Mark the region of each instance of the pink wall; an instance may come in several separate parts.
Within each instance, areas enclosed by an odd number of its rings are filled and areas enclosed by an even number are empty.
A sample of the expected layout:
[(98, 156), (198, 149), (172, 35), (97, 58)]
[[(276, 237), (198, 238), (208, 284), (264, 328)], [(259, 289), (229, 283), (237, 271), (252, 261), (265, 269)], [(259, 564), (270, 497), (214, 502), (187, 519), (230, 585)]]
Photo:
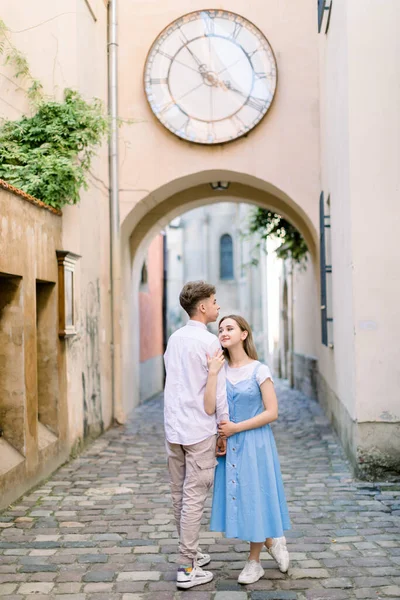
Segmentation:
[(163, 235), (158, 235), (151, 243), (146, 260), (148, 273), (148, 282), (146, 287), (142, 286), (139, 295), (140, 319), (140, 362), (144, 362), (163, 353), (162, 311), (163, 291)]

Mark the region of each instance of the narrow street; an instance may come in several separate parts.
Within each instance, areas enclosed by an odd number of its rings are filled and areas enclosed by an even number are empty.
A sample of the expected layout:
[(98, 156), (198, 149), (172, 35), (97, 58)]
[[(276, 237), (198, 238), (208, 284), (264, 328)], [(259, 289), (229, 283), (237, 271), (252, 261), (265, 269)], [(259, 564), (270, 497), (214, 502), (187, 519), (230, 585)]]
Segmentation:
[(193, 600), (336, 600), (372, 598), (400, 598), (400, 485), (391, 483), (369, 483), (354, 481), (341, 448), (318, 404), (279, 382), (280, 418), (274, 426), (293, 526), (287, 537), (291, 556), (289, 575), (282, 575), (268, 555), (262, 555), (266, 574), (262, 580), (245, 588), (238, 585), (236, 580), (246, 558), (247, 544), (237, 540), (229, 540), (208, 531), (210, 499), (204, 521), (201, 543), (203, 549), (213, 555), (209, 568), (215, 575), (213, 582), (186, 592), (176, 592), (175, 571), (176, 536), (173, 522), (164, 452), (161, 397), (139, 407), (128, 427), (109, 430), (79, 457), (60, 469), (40, 487), (28, 494), (0, 516), (0, 597), (10, 600), (23, 600), (33, 592), (36, 599), (58, 598), (64, 600), (175, 600), (186, 598)]

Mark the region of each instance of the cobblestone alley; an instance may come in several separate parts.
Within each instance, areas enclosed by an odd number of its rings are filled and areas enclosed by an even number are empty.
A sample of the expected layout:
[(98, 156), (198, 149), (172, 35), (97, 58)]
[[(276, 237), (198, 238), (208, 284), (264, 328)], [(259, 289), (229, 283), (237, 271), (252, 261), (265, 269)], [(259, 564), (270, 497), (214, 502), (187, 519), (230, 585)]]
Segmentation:
[(140, 407), (128, 427), (109, 430), (78, 458), (60, 469), (46, 482), (3, 513), (0, 518), (0, 597), (10, 600), (23, 600), (34, 592), (36, 600), (55, 598), (62, 600), (184, 600), (336, 600), (372, 598), (400, 598), (400, 485), (393, 483), (366, 483), (353, 480), (343, 453), (318, 404), (280, 383), (277, 388), (280, 401), (280, 419), (273, 427), (279, 450), (293, 527), (287, 536), (291, 558), (290, 574), (282, 575), (268, 555), (262, 555), (267, 573), (262, 580), (244, 589), (235, 582), (246, 558), (247, 544), (208, 531), (209, 507), (205, 516), (201, 543), (203, 549), (213, 556), (208, 568), (214, 572), (214, 582), (186, 592), (176, 592), (174, 556), (177, 548), (165, 461), (162, 422), (162, 402), (160, 397)]

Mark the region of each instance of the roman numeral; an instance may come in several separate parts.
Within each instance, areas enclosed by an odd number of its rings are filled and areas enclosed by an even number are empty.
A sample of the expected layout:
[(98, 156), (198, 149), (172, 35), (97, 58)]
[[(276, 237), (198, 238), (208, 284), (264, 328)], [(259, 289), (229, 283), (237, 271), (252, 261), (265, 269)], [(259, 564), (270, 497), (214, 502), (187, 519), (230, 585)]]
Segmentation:
[(214, 141), (214, 140), (216, 136), (215, 131), (215, 127), (213, 122), (208, 122), (207, 128), (208, 130), (208, 141)]
[(168, 83), (168, 79), (166, 78), (151, 78), (150, 80), (150, 84), (153, 85), (162, 84), (166, 84)]
[(215, 32), (215, 25), (214, 18), (207, 14), (204, 19), (205, 30), (205, 34), (208, 35), (213, 35)]
[(233, 31), (230, 35), (229, 38), (233, 40), (236, 40), (242, 30), (242, 24), (235, 22)]
[(231, 118), (235, 127), (239, 133), (243, 131), (245, 131), (245, 125), (241, 119), (236, 115), (233, 115)]
[(173, 60), (173, 56), (172, 56), (165, 52), (161, 50), (156, 51), (161, 55), (167, 58), (172, 61)]
[(181, 39), (183, 43), (187, 43), (189, 40), (186, 35), (182, 28), (180, 27), (179, 26), (180, 36), (181, 34)]
[(260, 112), (264, 109), (265, 105), (265, 101), (255, 97), (251, 96), (248, 96), (250, 97), (246, 100), (245, 104), (256, 110)]
[(254, 72), (256, 78), (259, 79), (265, 79), (267, 78), (267, 74), (262, 72)]
[(169, 101), (168, 103), (160, 107), (160, 113), (164, 113), (168, 111), (168, 110), (174, 106), (175, 106), (175, 102), (173, 101)]
[(180, 131), (184, 133), (183, 134), (187, 137), (189, 137), (188, 132), (188, 128), (191, 120), (189, 116), (187, 119), (180, 128), (179, 132)]
[(259, 46), (258, 48), (247, 54), (250, 59), (260, 50), (262, 49), (262, 46)]

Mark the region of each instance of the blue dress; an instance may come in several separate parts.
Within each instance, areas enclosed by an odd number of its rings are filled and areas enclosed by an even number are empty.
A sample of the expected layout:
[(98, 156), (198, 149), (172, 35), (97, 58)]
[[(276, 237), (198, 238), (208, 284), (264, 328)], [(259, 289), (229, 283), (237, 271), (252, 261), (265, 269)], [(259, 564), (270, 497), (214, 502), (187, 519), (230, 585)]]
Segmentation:
[[(227, 455), (219, 458), (215, 474), (210, 530), (224, 532), (226, 537), (255, 542), (264, 542), (267, 537), (277, 538), (284, 535), (284, 530), (290, 529), (290, 523), (276, 446), (271, 428), (269, 424), (262, 427), (238, 433), (227, 439)], [(236, 423), (249, 419), (263, 412), (264, 408), (260, 387), (256, 378), (260, 363), (255, 368), (250, 379), (243, 380), (234, 385), (227, 379), (227, 391), (230, 420)]]

